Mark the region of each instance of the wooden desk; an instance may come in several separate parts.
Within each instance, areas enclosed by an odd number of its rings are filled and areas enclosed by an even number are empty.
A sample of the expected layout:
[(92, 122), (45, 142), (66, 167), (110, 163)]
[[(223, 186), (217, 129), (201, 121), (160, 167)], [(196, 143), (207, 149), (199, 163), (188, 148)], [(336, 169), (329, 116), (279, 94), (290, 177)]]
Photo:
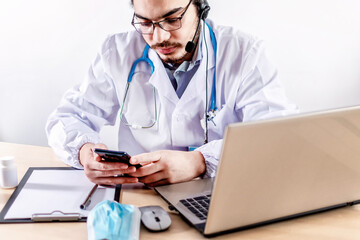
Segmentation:
[[(353, 206), (299, 218), (239, 232), (223, 235), (212, 239), (278, 239), (294, 240), (299, 239), (360, 239), (360, 206)], [(7, 239), (87, 239), (87, 228), (86, 223), (75, 223), (41, 223), (7, 224), (0, 224), (0, 239)], [(56, 167), (67, 166), (56, 157), (51, 149), (46, 147), (23, 145), (0, 142), (0, 156), (14, 155), (18, 169), (19, 182), (29, 167)], [(182, 220), (180, 216), (173, 212), (169, 212), (173, 223), (169, 230), (161, 233), (152, 233), (141, 227), (140, 239), (205, 239), (202, 235)], [(159, 205), (167, 209), (167, 204), (152, 190), (142, 188), (138, 183), (137, 185), (124, 186), (122, 198), (123, 203), (141, 206), (154, 204)], [(0, 209), (2, 209), (12, 193), (14, 189), (0, 189)]]

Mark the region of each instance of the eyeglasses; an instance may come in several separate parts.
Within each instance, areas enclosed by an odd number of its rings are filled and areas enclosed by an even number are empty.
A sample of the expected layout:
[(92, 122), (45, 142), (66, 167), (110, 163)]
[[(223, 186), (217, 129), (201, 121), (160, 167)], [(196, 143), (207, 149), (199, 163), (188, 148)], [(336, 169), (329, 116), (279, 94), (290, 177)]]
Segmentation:
[(149, 35), (154, 33), (155, 25), (157, 25), (162, 29), (166, 31), (174, 31), (179, 29), (182, 27), (181, 22), (181, 21), (190, 5), (193, 0), (190, 0), (184, 11), (180, 16), (180, 17), (175, 18), (171, 18), (165, 19), (161, 21), (155, 22), (151, 21), (135, 22), (135, 18), (136, 18), (135, 14), (133, 15), (132, 24), (136, 30), (138, 32), (142, 34), (149, 34)]

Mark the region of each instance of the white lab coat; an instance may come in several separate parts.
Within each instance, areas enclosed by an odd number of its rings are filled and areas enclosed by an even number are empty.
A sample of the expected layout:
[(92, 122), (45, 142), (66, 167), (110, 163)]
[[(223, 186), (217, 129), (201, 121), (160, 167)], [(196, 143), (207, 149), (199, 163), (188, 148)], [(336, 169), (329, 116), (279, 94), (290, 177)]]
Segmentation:
[[(133, 155), (163, 149), (186, 150), (188, 146), (201, 146), (197, 150), (203, 154), (206, 160), (207, 168), (206, 176), (214, 176), (221, 149), (222, 139), (226, 126), (230, 123), (245, 121), (251, 121), (282, 116), (298, 112), (296, 106), (288, 102), (279, 81), (276, 69), (267, 59), (262, 41), (229, 27), (216, 26), (208, 20), (216, 36), (218, 52), (217, 56), (216, 101), (219, 111), (214, 119), (215, 125), (209, 121), (209, 143), (202, 146), (204, 138), (204, 131), (199, 121), (204, 118), (205, 98), (205, 76), (207, 55), (205, 45), (202, 39), (200, 44), (201, 48), (202, 60), (198, 69), (180, 99), (178, 97), (170, 81), (162, 62), (154, 50), (150, 49), (148, 55), (155, 65), (155, 72), (151, 75), (149, 65), (142, 63), (138, 65), (136, 73), (131, 84), (124, 111), (124, 120), (131, 124), (148, 125), (154, 120), (154, 100), (153, 87), (155, 87), (158, 116), (158, 120), (154, 127), (147, 129), (132, 129), (121, 122), (118, 134), (119, 138), (119, 150), (125, 151)], [(82, 167), (78, 161), (78, 150), (84, 143), (89, 142), (97, 143), (102, 142), (98, 133), (103, 125), (114, 125), (119, 115), (119, 110), (123, 97), (128, 76), (132, 65), (135, 60), (141, 57), (146, 43), (138, 32), (133, 31), (114, 35), (107, 38), (91, 67), (84, 82), (79, 86), (67, 91), (59, 106), (49, 117), (46, 128), (50, 145), (65, 163), (78, 168)], [(208, 28), (205, 28), (206, 41), (208, 45), (208, 98), (210, 98), (215, 62)]]

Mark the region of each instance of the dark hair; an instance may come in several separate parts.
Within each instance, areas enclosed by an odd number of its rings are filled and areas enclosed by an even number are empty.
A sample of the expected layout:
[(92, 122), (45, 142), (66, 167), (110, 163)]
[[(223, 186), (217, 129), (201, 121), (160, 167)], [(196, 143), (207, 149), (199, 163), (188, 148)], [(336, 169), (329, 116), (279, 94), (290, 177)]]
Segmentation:
[[(203, 9), (207, 6), (209, 6), (208, 1), (206, 0), (193, 0), (192, 4), (194, 4), (197, 10), (198, 14), (199, 18), (200, 16), (202, 8)], [(131, 6), (133, 6), (133, 0), (131, 0)]]

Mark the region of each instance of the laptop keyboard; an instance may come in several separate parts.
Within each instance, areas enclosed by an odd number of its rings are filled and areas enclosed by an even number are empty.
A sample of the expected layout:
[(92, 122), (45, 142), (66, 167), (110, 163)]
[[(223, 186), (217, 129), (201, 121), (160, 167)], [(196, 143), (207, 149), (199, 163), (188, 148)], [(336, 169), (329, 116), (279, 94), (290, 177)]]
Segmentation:
[(181, 203), (195, 215), (201, 220), (205, 220), (208, 212), (211, 195), (212, 194), (207, 194), (209, 195), (201, 195), (196, 197), (190, 198), (188, 198), (180, 200)]

